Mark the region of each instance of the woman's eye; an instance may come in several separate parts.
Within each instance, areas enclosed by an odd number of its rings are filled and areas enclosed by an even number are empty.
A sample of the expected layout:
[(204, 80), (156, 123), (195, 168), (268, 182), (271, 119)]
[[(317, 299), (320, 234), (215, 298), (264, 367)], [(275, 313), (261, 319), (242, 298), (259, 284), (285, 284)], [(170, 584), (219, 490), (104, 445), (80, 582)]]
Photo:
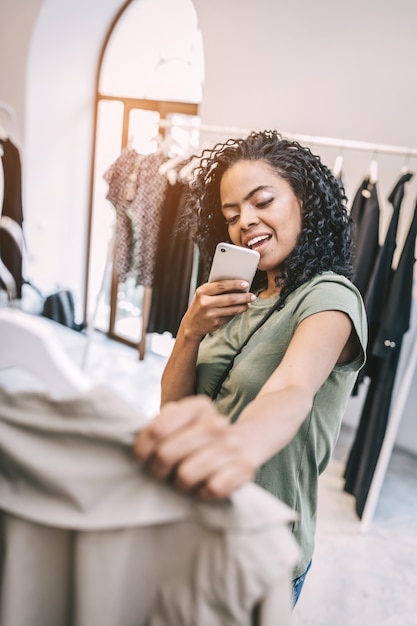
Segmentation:
[(269, 205), (269, 204), (273, 202), (274, 198), (269, 198), (267, 199), (257, 203), (256, 206), (258, 208), (264, 208)]
[(236, 216), (233, 216), (227, 219), (226, 220), (226, 225), (228, 226), (233, 224), (237, 222), (238, 218), (237, 214)]

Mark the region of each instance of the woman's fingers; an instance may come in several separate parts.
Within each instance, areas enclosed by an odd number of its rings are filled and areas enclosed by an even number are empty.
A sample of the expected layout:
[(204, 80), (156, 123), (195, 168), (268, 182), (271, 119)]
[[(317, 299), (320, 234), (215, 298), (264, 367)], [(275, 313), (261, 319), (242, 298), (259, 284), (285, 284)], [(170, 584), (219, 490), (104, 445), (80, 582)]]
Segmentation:
[(197, 293), (205, 293), (209, 295), (213, 295), (226, 294), (234, 292), (242, 292), (240, 293), (248, 292), (249, 286), (249, 282), (235, 279), (224, 279), (226, 280), (212, 282), (203, 284), (197, 289)]
[(216, 411), (212, 402), (206, 396), (195, 396), (173, 403), (167, 403), (155, 419), (137, 435), (134, 445), (134, 451), (138, 459), (146, 464), (153, 474), (160, 478), (166, 478), (178, 462), (197, 448), (217, 437), (221, 430), (226, 428), (227, 424), (225, 418)]
[(227, 496), (237, 487), (253, 479), (256, 469), (251, 459), (239, 441), (237, 441), (233, 433), (233, 427), (229, 425), (217, 438), (210, 443), (197, 449), (180, 463), (176, 467), (174, 484), (181, 490), (185, 492), (196, 492), (199, 496), (203, 495), (207, 499), (223, 498)]
[[(152, 474), (157, 478), (162, 479), (168, 478), (178, 467), (183, 460), (189, 458), (197, 451), (218, 440), (226, 430), (228, 426), (225, 418), (220, 416), (205, 416), (203, 413), (197, 420), (190, 423), (179, 429), (163, 440), (155, 450), (153, 456), (148, 460), (147, 467)], [(196, 480), (191, 480), (190, 486), (194, 486)]]
[(153, 454), (157, 446), (166, 438), (188, 423), (194, 421), (202, 412), (213, 408), (212, 403), (208, 397), (204, 396), (193, 396), (179, 401), (166, 403), (161, 410), (160, 414), (153, 419), (147, 426), (138, 433), (134, 445), (134, 449), (135, 453), (140, 460), (146, 461), (149, 456)]
[(214, 309), (218, 310), (227, 309), (227, 314), (230, 314), (232, 309), (238, 309), (243, 307), (242, 311), (247, 309), (248, 304), (256, 298), (254, 294), (248, 292), (248, 283), (244, 281), (230, 280), (225, 280), (213, 283), (206, 283), (202, 285), (196, 290), (195, 299), (198, 304), (198, 307), (204, 311)]
[(254, 471), (249, 472), (242, 471), (242, 469), (235, 464), (228, 464), (223, 466), (217, 471), (212, 474), (196, 491), (196, 496), (201, 500), (207, 502), (226, 498), (231, 495), (234, 491), (249, 482), (253, 481), (254, 477)]
[(257, 297), (253, 294), (248, 292), (248, 283), (244, 281), (232, 280), (225, 280), (217, 282), (203, 284), (199, 286), (194, 295), (192, 302), (185, 315), (183, 321), (187, 327), (187, 331), (193, 335), (201, 337), (208, 333), (212, 332), (226, 323), (230, 318), (247, 310), (250, 304)]
[(234, 428), (215, 408), (213, 403), (206, 396), (196, 396), (163, 406), (160, 414), (144, 429), (138, 434), (134, 446), (134, 452), (152, 475), (160, 480), (172, 479), (175, 486), (183, 492), (193, 494), (204, 500), (209, 500), (227, 497), (234, 489), (253, 479), (255, 467), (245, 440), (236, 436)]

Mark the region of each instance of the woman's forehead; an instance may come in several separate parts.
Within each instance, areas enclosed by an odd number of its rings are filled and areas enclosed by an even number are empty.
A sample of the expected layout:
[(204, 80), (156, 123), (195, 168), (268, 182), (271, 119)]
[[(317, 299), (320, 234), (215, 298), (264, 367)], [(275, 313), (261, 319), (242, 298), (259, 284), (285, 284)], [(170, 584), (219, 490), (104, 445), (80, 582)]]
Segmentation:
[(236, 191), (243, 193), (248, 193), (259, 187), (265, 188), (275, 186), (284, 180), (276, 170), (266, 161), (246, 161), (238, 161), (225, 171), (220, 182), (220, 192), (222, 197)]

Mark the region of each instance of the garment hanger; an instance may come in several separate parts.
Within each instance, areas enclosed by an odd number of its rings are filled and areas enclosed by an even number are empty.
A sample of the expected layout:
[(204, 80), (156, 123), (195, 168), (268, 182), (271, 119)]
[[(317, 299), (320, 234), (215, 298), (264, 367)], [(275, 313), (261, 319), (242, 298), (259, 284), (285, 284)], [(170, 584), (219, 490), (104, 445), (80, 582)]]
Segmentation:
[(168, 180), (171, 185), (175, 184), (177, 180), (177, 167), (184, 159), (182, 147), (174, 140), (170, 134), (166, 134), (162, 139), (160, 134), (157, 152), (167, 154), (167, 160), (162, 163), (158, 169), (158, 173), (162, 176), (167, 176)]
[(17, 289), (15, 280), (12, 274), (2, 260), (0, 258), (0, 278), (6, 290), (7, 296), (9, 302), (13, 302), (17, 297)]
[(168, 160), (161, 164), (158, 170), (159, 174), (164, 175), (168, 174), (171, 170), (175, 169), (179, 164), (183, 162), (185, 158), (183, 154), (177, 154), (177, 155), (170, 157)]
[(88, 390), (92, 385), (88, 379), (72, 361), (54, 336), (50, 321), (22, 311), (16, 308), (1, 308), (0, 313), (0, 369), (18, 368), (30, 374), (46, 385), (48, 395), (55, 397), (71, 396)]
[(193, 156), (188, 161), (180, 170), (178, 174), (178, 179), (184, 182), (189, 182), (192, 178), (193, 173), (194, 169), (198, 166), (200, 162), (200, 158)]
[(23, 255), (24, 241), (24, 237), (23, 230), (19, 223), (14, 220), (10, 217), (1, 215), (0, 218), (0, 230), (4, 230), (8, 232), (15, 242), (20, 254)]
[(9, 139), (15, 130), (16, 126), (16, 116), (14, 111), (12, 107), (5, 102), (0, 101), (0, 139), (5, 140)]
[(411, 148), (410, 151), (406, 156), (405, 162), (404, 163), (401, 169), (401, 175), (411, 173), (410, 165), (411, 153)]
[[(8, 133), (6, 129), (3, 125), (1, 119), (0, 122), (0, 140), (2, 140), (4, 141), (8, 139)], [(0, 155), (1, 157), (3, 154), (3, 150)]]
[(373, 157), (370, 163), (369, 170), (369, 181), (371, 184), (375, 184), (378, 180), (378, 164), (376, 158), (377, 157)]
[(336, 158), (333, 168), (333, 174), (336, 178), (340, 178), (342, 177), (343, 163), (344, 159), (341, 151)]
[(171, 147), (169, 151), (172, 155), (166, 161), (162, 163), (158, 169), (158, 173), (161, 175), (167, 175), (170, 184), (175, 184), (178, 179), (178, 166), (183, 163), (188, 157), (184, 148), (175, 141), (171, 141)]
[(168, 157), (175, 157), (184, 153), (184, 148), (170, 132), (164, 135), (158, 134), (156, 138), (157, 146), (157, 152), (165, 154)]
[(159, 135), (160, 141), (158, 145), (158, 152), (162, 152), (166, 154), (168, 158), (167, 161), (162, 164), (159, 169), (159, 174), (167, 174), (172, 169), (176, 169), (179, 164), (190, 158), (190, 155), (193, 149), (193, 145), (189, 142), (183, 141), (179, 141), (172, 133), (168, 133), (161, 140), (161, 135)]
[[(20, 225), (8, 216), (0, 215), (0, 231), (5, 230), (14, 241), (19, 251), (21, 256), (23, 252), (23, 231)], [(0, 258), (0, 278), (5, 286), (9, 302), (13, 302), (17, 297), (17, 291), (15, 279), (12, 274), (2, 260)]]

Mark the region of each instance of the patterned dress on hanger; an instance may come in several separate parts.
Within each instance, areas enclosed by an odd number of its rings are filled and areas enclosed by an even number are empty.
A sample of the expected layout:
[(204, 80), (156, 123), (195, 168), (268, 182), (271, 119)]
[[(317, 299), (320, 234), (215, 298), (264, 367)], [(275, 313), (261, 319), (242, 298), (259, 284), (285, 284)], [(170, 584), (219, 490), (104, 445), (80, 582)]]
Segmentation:
[(126, 148), (102, 176), (109, 186), (106, 197), (112, 204), (116, 212), (116, 218), (114, 248), (114, 267), (120, 282), (124, 282), (134, 269), (134, 261), (137, 254), (135, 243), (134, 226), (131, 213), (131, 205), (137, 193), (137, 176), (139, 164), (145, 157), (137, 153), (134, 149)]
[(159, 168), (167, 159), (166, 155), (161, 152), (157, 152), (146, 156), (141, 161), (138, 168), (136, 183), (136, 195), (130, 206), (135, 237), (137, 253), (134, 262), (134, 271), (137, 284), (147, 287), (153, 287), (154, 274), (162, 210), (169, 182), (166, 175), (159, 173)]

